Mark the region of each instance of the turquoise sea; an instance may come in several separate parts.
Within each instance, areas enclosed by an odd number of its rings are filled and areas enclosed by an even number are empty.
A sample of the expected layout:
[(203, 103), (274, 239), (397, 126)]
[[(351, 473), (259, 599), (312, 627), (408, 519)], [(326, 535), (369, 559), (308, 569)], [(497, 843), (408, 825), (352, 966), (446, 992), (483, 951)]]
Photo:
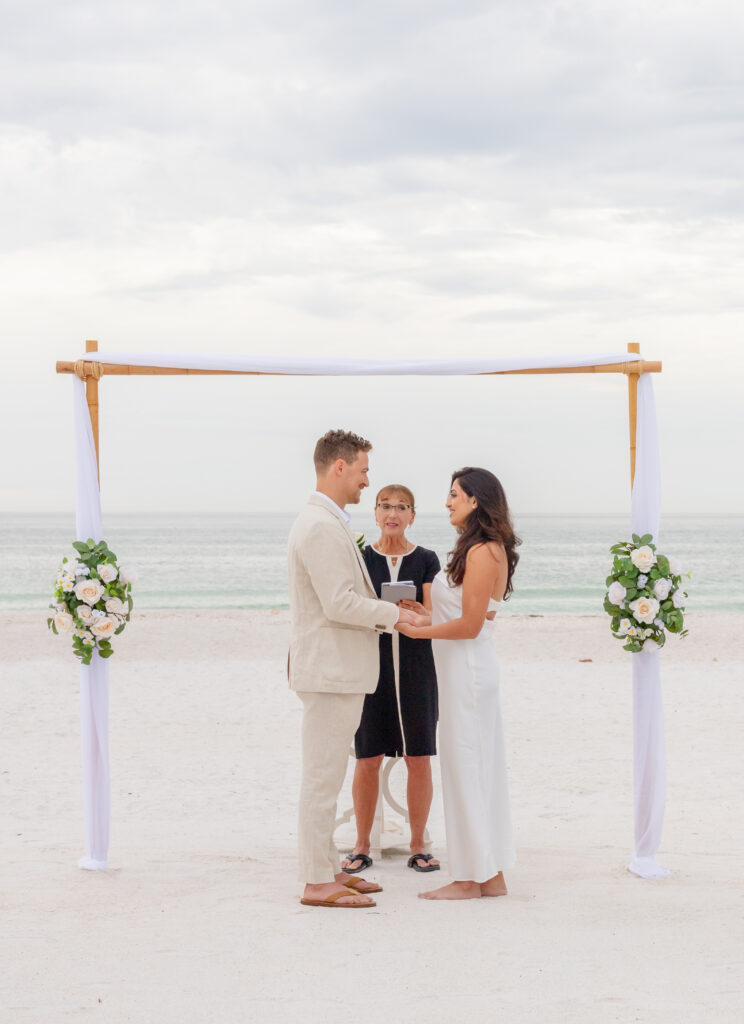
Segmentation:
[[(294, 516), (207, 516), (110, 515), (105, 521), (105, 537), (121, 563), (137, 569), (139, 578), (134, 590), (135, 604), (139, 609), (232, 608), (287, 608), (286, 541)], [(627, 516), (556, 516), (516, 514), (514, 524), (523, 541), (515, 582), (515, 593), (505, 610), (521, 614), (601, 614), (605, 580), (611, 561), (609, 545), (628, 535)], [(669, 515), (662, 522), (662, 552), (676, 556), (692, 574), (688, 587), (688, 610), (744, 612), (744, 516)], [(47, 609), (58, 563), (74, 538), (73, 515), (12, 515), (0, 520), (0, 610)], [(443, 562), (456, 536), (445, 516), (420, 514), (409, 533), (411, 539), (435, 550)], [(374, 541), (378, 535), (370, 516), (357, 515), (351, 527)]]

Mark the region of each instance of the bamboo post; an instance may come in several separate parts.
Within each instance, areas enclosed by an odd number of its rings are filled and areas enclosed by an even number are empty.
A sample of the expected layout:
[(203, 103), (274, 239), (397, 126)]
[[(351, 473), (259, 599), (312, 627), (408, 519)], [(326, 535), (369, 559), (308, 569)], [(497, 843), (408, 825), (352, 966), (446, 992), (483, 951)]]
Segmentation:
[[(96, 454), (99, 488), (100, 486), (100, 468), (99, 445), (99, 413), (98, 380), (94, 375), (86, 376), (85, 382), (86, 384), (86, 398), (88, 406)], [(97, 340), (85, 340), (86, 353), (98, 351), (98, 344)]]
[[(630, 459), (631, 493), (632, 493), (635, 472), (636, 450), (637, 406), (637, 392), (639, 377), (638, 373), (628, 372), (629, 423)], [(639, 343), (628, 343), (628, 353), (640, 353), (640, 347)]]

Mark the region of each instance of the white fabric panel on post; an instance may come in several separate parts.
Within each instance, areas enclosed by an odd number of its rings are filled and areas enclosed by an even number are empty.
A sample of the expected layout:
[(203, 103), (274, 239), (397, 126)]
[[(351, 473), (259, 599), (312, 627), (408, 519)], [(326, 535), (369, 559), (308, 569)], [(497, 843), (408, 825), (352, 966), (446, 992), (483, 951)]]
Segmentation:
[[(633, 672), (633, 735), (635, 847), (629, 870), (643, 878), (663, 877), (669, 874), (654, 858), (660, 844), (665, 807), (666, 767), (663, 707), (659, 660), (659, 652), (644, 645), (643, 651), (631, 655)], [(636, 441), (636, 464), (631, 507), (631, 531), (639, 535), (651, 534), (658, 547), (661, 509), (661, 477), (653, 382), (650, 374), (643, 374), (638, 383), (638, 395)]]
[[(586, 367), (636, 362), (643, 357), (635, 353), (504, 359), (387, 360), (336, 359), (327, 357), (128, 353), (85, 352), (84, 361), (115, 365), (295, 375), (438, 375), (470, 375), (531, 370)], [(654, 858), (661, 839), (665, 798), (665, 760), (663, 714), (658, 652), (645, 651), (632, 655), (633, 698), (635, 845), (629, 870), (645, 879), (669, 874)], [(86, 855), (78, 864), (89, 869), (106, 869), (110, 826), (108, 731), (109, 665), (95, 654), (90, 668), (81, 667), (81, 719)], [(652, 375), (643, 373), (638, 383), (636, 467), (632, 498), (631, 531), (640, 534), (651, 533), (658, 544), (660, 508), (660, 471)], [(77, 537), (82, 540), (102, 538), (101, 510), (95, 449), (83, 382), (74, 377), (77, 475)]]
[[(80, 666), (80, 698), (83, 798), (86, 856), (79, 861), (79, 867), (93, 870), (107, 869), (110, 828), (110, 783), (108, 725), (109, 693), (109, 665), (94, 652), (90, 666)], [(102, 540), (102, 519), (96, 454), (84, 383), (75, 376), (73, 385), (76, 456), (76, 534), (79, 541)]]

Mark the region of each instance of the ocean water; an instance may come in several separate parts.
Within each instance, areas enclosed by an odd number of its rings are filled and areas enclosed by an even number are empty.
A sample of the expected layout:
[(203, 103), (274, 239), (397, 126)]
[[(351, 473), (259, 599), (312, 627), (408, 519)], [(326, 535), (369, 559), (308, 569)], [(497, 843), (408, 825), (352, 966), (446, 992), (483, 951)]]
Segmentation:
[[(121, 564), (137, 568), (139, 579), (133, 590), (136, 609), (248, 609), (287, 608), (286, 541), (294, 516), (111, 515), (105, 518), (105, 537)], [(522, 540), (514, 594), (503, 612), (518, 614), (601, 614), (605, 580), (611, 564), (610, 545), (628, 536), (627, 516), (556, 516), (516, 514), (515, 527)], [(687, 585), (689, 611), (744, 612), (744, 516), (669, 516), (663, 518), (660, 551), (678, 557), (692, 576)], [(12, 515), (0, 519), (0, 610), (47, 609), (60, 557), (73, 554), (74, 516), (53, 515)], [(419, 515), (409, 533), (410, 539), (436, 551), (443, 564), (456, 536), (445, 515)], [(373, 541), (379, 536), (371, 516), (356, 515), (351, 527)]]

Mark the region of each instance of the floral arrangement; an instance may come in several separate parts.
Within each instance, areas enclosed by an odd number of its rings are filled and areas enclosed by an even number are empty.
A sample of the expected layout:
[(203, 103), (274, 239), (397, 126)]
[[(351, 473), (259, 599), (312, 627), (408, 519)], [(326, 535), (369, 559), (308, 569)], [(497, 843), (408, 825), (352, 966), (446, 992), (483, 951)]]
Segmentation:
[(355, 539), (356, 543), (359, 549), (362, 553), (365, 545), (365, 535), (362, 533), (355, 533)]
[(83, 665), (90, 665), (94, 649), (103, 658), (110, 658), (114, 653), (110, 637), (120, 634), (129, 620), (133, 606), (131, 594), (132, 584), (137, 579), (134, 570), (119, 567), (114, 554), (103, 540), (97, 543), (89, 538), (87, 542), (74, 542), (72, 546), (78, 554), (70, 560), (64, 557), (56, 578), (52, 607), (54, 614), (47, 619), (48, 627), (56, 634), (72, 634), (73, 654), (81, 659)]
[(614, 557), (612, 571), (606, 580), (608, 589), (604, 601), (604, 608), (612, 618), (611, 629), (614, 636), (626, 640), (623, 649), (632, 652), (640, 652), (646, 644), (651, 643), (661, 647), (665, 642), (665, 630), (684, 636), (688, 635), (684, 625), (684, 607), (687, 594), (682, 588), (682, 571), (678, 560), (657, 553), (650, 534), (639, 536), (633, 533), (631, 542), (613, 544), (610, 550)]

